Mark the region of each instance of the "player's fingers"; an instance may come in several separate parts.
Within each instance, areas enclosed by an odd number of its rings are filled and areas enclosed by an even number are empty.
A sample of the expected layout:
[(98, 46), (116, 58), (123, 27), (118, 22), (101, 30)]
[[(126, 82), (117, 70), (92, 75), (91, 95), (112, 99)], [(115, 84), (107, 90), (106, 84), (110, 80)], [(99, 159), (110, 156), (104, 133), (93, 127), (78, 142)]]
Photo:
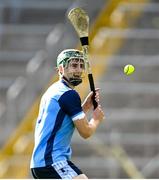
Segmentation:
[(101, 106), (102, 105), (98, 104), (98, 109), (101, 110)]
[(99, 95), (99, 90), (95, 91), (95, 97), (98, 97)]
[(95, 97), (96, 102), (99, 102), (99, 97)]
[(100, 90), (100, 88), (96, 88), (95, 90), (96, 92)]

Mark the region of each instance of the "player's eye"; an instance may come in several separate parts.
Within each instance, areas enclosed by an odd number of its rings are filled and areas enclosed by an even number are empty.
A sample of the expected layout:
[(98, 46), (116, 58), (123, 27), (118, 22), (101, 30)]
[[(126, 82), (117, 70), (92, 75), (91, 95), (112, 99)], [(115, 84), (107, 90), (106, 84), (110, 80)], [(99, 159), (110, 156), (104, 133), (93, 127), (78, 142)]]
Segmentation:
[(85, 69), (84, 64), (80, 64), (80, 68), (83, 69)]
[(71, 66), (73, 68), (77, 68), (78, 66), (78, 64), (76, 63), (72, 63)]

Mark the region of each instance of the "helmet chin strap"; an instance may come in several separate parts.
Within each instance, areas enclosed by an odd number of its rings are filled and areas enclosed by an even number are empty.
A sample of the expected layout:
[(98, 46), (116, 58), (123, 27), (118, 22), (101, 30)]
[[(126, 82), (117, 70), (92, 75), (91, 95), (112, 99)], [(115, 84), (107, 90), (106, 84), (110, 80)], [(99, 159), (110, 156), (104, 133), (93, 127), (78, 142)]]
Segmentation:
[(80, 78), (71, 78), (67, 79), (64, 75), (62, 78), (66, 81), (73, 86), (78, 86), (81, 82), (82, 84), (82, 79)]

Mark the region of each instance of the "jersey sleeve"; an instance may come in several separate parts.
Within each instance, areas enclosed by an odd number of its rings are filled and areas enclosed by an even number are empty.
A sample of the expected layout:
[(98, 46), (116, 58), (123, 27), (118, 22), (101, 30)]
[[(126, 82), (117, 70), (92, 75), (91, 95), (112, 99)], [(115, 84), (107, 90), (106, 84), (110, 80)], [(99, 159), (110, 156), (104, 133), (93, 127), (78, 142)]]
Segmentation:
[(67, 114), (71, 117), (73, 121), (79, 119), (83, 118), (85, 115), (81, 106), (81, 100), (78, 94), (75, 90), (70, 90), (66, 92), (60, 97), (60, 99), (58, 101), (60, 106), (66, 114)]

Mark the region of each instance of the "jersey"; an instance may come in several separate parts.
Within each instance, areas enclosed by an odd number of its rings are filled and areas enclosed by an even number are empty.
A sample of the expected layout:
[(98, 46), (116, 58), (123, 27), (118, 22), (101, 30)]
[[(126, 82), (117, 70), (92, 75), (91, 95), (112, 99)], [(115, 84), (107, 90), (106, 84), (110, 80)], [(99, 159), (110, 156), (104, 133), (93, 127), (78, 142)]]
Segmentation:
[(81, 100), (78, 93), (74, 90), (69, 87), (64, 80), (60, 80), (55, 83), (49, 87), (42, 97), (39, 110), (39, 114), (36, 122), (34, 139), (35, 139), (34, 149), (33, 150), (30, 167), (32, 168), (41, 167), (45, 167), (53, 164), (57, 162), (70, 160), (72, 152), (70, 144), (71, 140), (75, 127), (73, 121), (84, 117), (85, 115), (82, 109), (81, 104)]

